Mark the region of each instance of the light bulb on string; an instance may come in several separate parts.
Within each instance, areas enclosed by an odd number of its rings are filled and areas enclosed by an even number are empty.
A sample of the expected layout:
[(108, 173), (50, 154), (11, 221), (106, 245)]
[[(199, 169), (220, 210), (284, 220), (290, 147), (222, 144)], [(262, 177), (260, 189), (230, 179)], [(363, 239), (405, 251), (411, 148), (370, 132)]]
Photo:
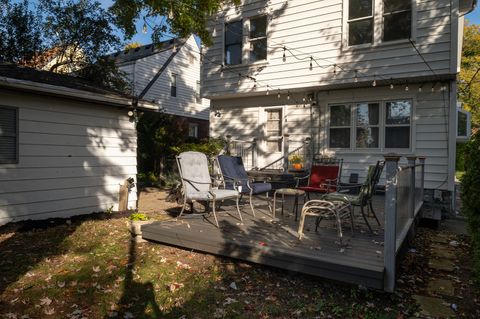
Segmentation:
[(335, 63), (334, 66), (333, 74), (336, 75), (337, 71), (336, 69), (337, 65)]
[(287, 100), (290, 100), (290, 91), (288, 91), (287, 94)]
[(409, 86), (407, 82), (405, 86), (405, 91), (409, 91)]
[(278, 89), (278, 91), (277, 98), (280, 99), (281, 98), (280, 89)]
[(423, 84), (419, 86), (418, 91), (418, 92), (422, 92), (423, 86)]
[(373, 87), (376, 87), (377, 83), (375, 78), (375, 74), (374, 77), (372, 84)]
[(391, 77), (390, 82), (390, 89), (394, 89), (393, 79)]
[(238, 73), (238, 85), (242, 84), (241, 83), (241, 77), (242, 77), (240, 73)]
[(358, 81), (358, 71), (357, 70), (353, 71), (355, 72), (354, 81), (356, 84)]
[(312, 71), (313, 69), (313, 58), (311, 55), (310, 60), (309, 70)]
[(286, 47), (284, 47), (283, 50), (284, 50), (283, 55), (283, 62), (286, 62)]
[(266, 94), (268, 97), (269, 93), (269, 85), (267, 85), (266, 90)]
[(432, 94), (435, 90), (435, 84), (432, 84), (431, 90)]

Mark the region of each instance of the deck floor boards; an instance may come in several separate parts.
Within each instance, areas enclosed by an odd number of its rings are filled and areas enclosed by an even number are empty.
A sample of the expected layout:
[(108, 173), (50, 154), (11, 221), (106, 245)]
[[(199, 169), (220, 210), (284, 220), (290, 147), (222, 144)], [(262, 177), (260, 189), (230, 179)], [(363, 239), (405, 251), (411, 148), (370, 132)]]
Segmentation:
[[(142, 227), (143, 235), (145, 239), (176, 246), (267, 265), (337, 280), (360, 284), (379, 289), (383, 288), (384, 262), (383, 257), (383, 226), (378, 226), (373, 218), (368, 219), (376, 230), (376, 234), (369, 233), (365, 224), (358, 211), (355, 219), (356, 227), (352, 237), (349, 223), (345, 222), (343, 228), (345, 248), (340, 247), (335, 224), (331, 221), (322, 221), (318, 232), (314, 231), (314, 217), (307, 218), (305, 226), (305, 237), (298, 241), (297, 234), (298, 225), (292, 212), (293, 201), (288, 200), (285, 204), (285, 213), (282, 217), (278, 204), (275, 220), (271, 215), (264, 201), (257, 201), (256, 214), (256, 219), (251, 213), (249, 205), (243, 205), (241, 210), (244, 222), (240, 222), (234, 206), (228, 203), (217, 212), (220, 228), (213, 225), (213, 216), (205, 219), (199, 215), (188, 215), (179, 219), (149, 224)], [(383, 220), (383, 196), (375, 196), (374, 203), (379, 220)]]

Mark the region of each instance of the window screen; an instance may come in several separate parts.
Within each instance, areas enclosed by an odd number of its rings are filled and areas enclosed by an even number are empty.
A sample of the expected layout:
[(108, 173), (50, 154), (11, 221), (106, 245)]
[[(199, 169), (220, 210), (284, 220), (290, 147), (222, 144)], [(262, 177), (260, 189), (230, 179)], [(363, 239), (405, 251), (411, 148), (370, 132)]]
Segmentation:
[(9, 107), (0, 106), (0, 163), (18, 163), (18, 109)]

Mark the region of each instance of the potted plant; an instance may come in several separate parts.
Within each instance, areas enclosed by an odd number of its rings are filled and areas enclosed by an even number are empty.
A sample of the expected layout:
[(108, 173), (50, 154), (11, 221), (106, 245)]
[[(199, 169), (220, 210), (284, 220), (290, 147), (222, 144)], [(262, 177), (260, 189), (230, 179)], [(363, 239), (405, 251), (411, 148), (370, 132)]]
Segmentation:
[(303, 158), (302, 156), (297, 154), (294, 154), (289, 157), (291, 164), (292, 162), (293, 169), (297, 170), (301, 170), (303, 166)]
[(132, 234), (133, 238), (136, 242), (143, 242), (142, 235), (141, 226), (145, 224), (151, 223), (148, 216), (143, 213), (132, 213), (129, 217), (129, 221), (128, 223), (129, 229)]

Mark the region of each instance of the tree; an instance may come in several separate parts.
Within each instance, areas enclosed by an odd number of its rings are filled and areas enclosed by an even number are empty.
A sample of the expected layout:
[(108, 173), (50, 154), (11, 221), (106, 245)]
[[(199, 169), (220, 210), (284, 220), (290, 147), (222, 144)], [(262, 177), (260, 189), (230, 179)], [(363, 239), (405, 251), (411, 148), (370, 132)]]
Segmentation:
[(19, 3), (11, 3), (10, 0), (0, 0), (0, 61), (10, 62), (23, 65), (27, 64), (44, 49), (40, 11), (35, 12), (29, 9), (27, 0)]
[[(127, 36), (131, 37), (136, 33), (135, 22), (139, 19), (143, 19), (153, 30), (153, 40), (159, 42), (162, 36), (169, 33), (174, 34), (180, 37), (186, 37), (193, 33), (199, 36), (206, 45), (212, 44), (211, 36), (206, 27), (207, 22), (209, 17), (221, 9), (223, 5), (236, 5), (240, 4), (240, 0), (159, 0), (155, 1), (141, 0), (115, 0), (113, 5), (110, 9), (112, 13), (116, 16), (116, 24), (123, 28)], [(161, 21), (159, 24), (151, 21)], [(161, 18), (156, 20), (154, 18)]]
[(461, 71), (459, 75), (459, 81), (458, 85), (459, 99), (463, 104), (464, 108), (472, 113), (472, 123), (474, 127), (480, 127), (480, 25), (471, 25), (467, 24), (464, 28), (464, 32), (463, 47), (461, 65)]
[(133, 43), (129, 43), (125, 45), (124, 49), (127, 50), (138, 48), (142, 46), (142, 44), (138, 42), (131, 42)]
[(30, 10), (26, 0), (19, 4), (13, 3), (9, 0), (0, 0), (2, 7), (0, 14), (0, 58), (5, 61), (29, 66), (44, 70), (60, 73), (74, 73), (90, 80), (95, 84), (124, 91), (127, 86), (112, 59), (105, 58), (108, 53), (122, 49), (121, 38), (114, 32), (113, 17), (109, 12), (102, 8), (98, 1), (86, 0), (41, 0)]

